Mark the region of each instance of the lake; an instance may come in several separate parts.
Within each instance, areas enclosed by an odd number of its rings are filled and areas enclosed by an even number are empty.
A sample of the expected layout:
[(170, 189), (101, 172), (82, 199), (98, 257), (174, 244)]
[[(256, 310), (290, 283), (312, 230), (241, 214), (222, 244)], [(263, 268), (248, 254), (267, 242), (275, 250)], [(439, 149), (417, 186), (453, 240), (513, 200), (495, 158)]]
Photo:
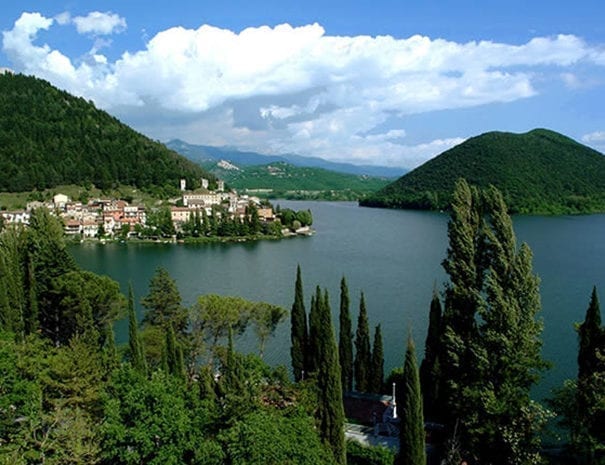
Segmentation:
[[(408, 328), (412, 330), (421, 355), (427, 328), (429, 306), (434, 286), (441, 291), (446, 277), (441, 265), (447, 246), (447, 215), (433, 212), (361, 208), (351, 202), (324, 202), (280, 201), (281, 207), (312, 210), (316, 232), (315, 236), (249, 243), (188, 245), (180, 244), (82, 244), (70, 248), (77, 262), (85, 269), (110, 276), (119, 282), (123, 291), (127, 292), (128, 282), (132, 281), (137, 303), (148, 291), (148, 284), (157, 266), (165, 267), (177, 283), (185, 305), (191, 305), (199, 295), (210, 293), (240, 296), (251, 300), (266, 301), (290, 309), (293, 300), (296, 265), (301, 265), (307, 311), (311, 294), (317, 284), (330, 292), (334, 326), (338, 323), (339, 285), (342, 275), (346, 276), (350, 293), (352, 318), (356, 324), (360, 292), (364, 291), (371, 326), (382, 325), (385, 354), (385, 376), (393, 367), (402, 365)], [(593, 284), (605, 295), (605, 215), (551, 217), (519, 216), (513, 219), (518, 241), (529, 243), (534, 255), (534, 271), (541, 277), (542, 317), (544, 321), (544, 355), (553, 365), (534, 394), (540, 399), (564, 379), (576, 376), (577, 337), (572, 324), (583, 320)], [(266, 344), (265, 359), (268, 363), (289, 365), (289, 321), (279, 327), (274, 337)], [(117, 324), (116, 338), (119, 343), (127, 341), (127, 322), (123, 321)], [(242, 350), (254, 350), (256, 341), (249, 335), (237, 343)]]

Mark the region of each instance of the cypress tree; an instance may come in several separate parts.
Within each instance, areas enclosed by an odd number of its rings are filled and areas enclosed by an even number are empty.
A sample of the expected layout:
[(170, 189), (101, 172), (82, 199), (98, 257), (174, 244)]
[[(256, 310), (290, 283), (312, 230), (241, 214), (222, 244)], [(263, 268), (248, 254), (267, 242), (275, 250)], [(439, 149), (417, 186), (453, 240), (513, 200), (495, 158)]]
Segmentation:
[(479, 247), (482, 222), (479, 203), (479, 195), (476, 189), (470, 187), (462, 178), (456, 184), (451, 203), (451, 216), (448, 226), (449, 245), (446, 258), (442, 264), (450, 279), (445, 291), (445, 307), (443, 315), (443, 334), (441, 343), (442, 347), (440, 362), (443, 373), (439, 388), (441, 402), (447, 404), (444, 420), (452, 427), (459, 418), (467, 418), (471, 413), (467, 410), (473, 405), (463, 395), (464, 388), (476, 383), (478, 379), (476, 353), (473, 349), (477, 339), (477, 330), (476, 317), (480, 302), (483, 276), (483, 259), (479, 257), (481, 248)]
[(371, 368), (371, 359), (369, 327), (368, 319), (364, 295), (362, 291), (360, 302), (360, 309), (357, 324), (357, 329), (355, 342), (356, 354), (354, 363), (355, 371), (355, 378), (356, 390), (360, 392), (368, 392), (369, 388), (369, 380)]
[(320, 309), (322, 297), (319, 286), (317, 286), (315, 294), (311, 300), (311, 306), (309, 314), (309, 332), (307, 353), (306, 362), (306, 374), (316, 373), (319, 367), (319, 346), (321, 343), (320, 334), (321, 330), (320, 325), (321, 309)]
[(579, 339), (577, 391), (577, 401), (580, 427), (577, 433), (579, 451), (592, 460), (599, 444), (605, 444), (605, 433), (602, 426), (605, 421), (605, 329), (601, 325), (600, 307), (596, 287), (594, 287), (584, 321), (577, 328)]
[(320, 437), (332, 452), (336, 464), (346, 464), (346, 451), (344, 433), (344, 413), (340, 367), (337, 348), (331, 318), (331, 313), (327, 290), (323, 296), (318, 292), (316, 299), (317, 310), (319, 315), (318, 338), (318, 371), (317, 375), (318, 397), (317, 417)]
[(503, 463), (530, 462), (539, 456), (539, 431), (543, 414), (539, 405), (531, 402), (529, 391), (546, 365), (541, 356), (541, 322), (535, 318), (540, 306), (538, 279), (532, 272), (532, 253), (526, 244), (517, 249), (512, 223), (502, 196), (494, 187), (480, 193), (459, 180), (453, 198), (451, 219), (448, 226), (449, 244), (447, 257), (443, 265), (450, 278), (446, 291), (441, 350), (438, 355), (441, 371), (438, 404), (451, 433), (457, 423), (461, 453), (474, 455), (480, 463)]
[(303, 289), (300, 266), (299, 264), (297, 268), (294, 300), (291, 311), (291, 355), (293, 372), (295, 381), (300, 381), (306, 368), (305, 359), (307, 355), (308, 336), (307, 325), (307, 317), (304, 304)]
[(589, 377), (594, 373), (598, 363), (598, 346), (602, 331), (600, 309), (596, 286), (592, 290), (590, 302), (586, 312), (584, 321), (577, 327), (579, 342), (578, 359), (578, 381)]
[(371, 372), (369, 382), (369, 392), (376, 393), (380, 393), (383, 387), (384, 369), (384, 356), (383, 343), (381, 330), (381, 326), (380, 324), (376, 326), (375, 330), (372, 354)]
[(401, 419), (400, 428), (400, 449), (398, 457), (398, 465), (426, 465), (425, 437), (423, 412), (422, 407), (422, 399), (416, 357), (415, 348), (411, 334), (408, 339), (403, 372), (403, 385), (399, 390), (401, 393), (399, 403), (399, 414)]
[(35, 269), (32, 256), (29, 252), (25, 251), (25, 271), (24, 276), (25, 298), (26, 300), (24, 312), (24, 330), (25, 334), (31, 334), (37, 332), (39, 325), (38, 298), (37, 298)]
[(135, 312), (134, 297), (132, 283), (129, 283), (128, 308), (129, 330), (129, 344), (128, 348), (129, 352), (128, 356), (134, 369), (143, 374), (146, 374), (147, 370), (146, 362), (142, 345), (138, 331), (138, 325)]
[(176, 339), (175, 332), (172, 325), (169, 325), (166, 334), (166, 356), (168, 373), (181, 378), (184, 374), (184, 367), (182, 351)]
[(424, 358), (420, 367), (420, 379), (423, 397), (425, 415), (429, 418), (433, 418), (440, 410), (436, 404), (438, 400), (439, 396), (440, 366), (438, 356), (440, 348), (442, 333), (441, 321), (442, 317), (442, 310), (440, 300), (436, 289), (434, 289), (430, 306), (429, 323), (425, 345)]
[(353, 342), (352, 325), (349, 308), (350, 304), (347, 284), (344, 275), (340, 285), (340, 302), (339, 325), (339, 356), (341, 367), (341, 379), (344, 392), (352, 391), (353, 379)]

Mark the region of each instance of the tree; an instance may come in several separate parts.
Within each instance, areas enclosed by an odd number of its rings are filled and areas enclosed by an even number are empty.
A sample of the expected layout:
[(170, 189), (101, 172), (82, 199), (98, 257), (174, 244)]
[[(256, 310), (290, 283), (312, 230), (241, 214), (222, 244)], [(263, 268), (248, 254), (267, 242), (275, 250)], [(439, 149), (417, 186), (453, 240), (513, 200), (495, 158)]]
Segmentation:
[(170, 325), (166, 334), (165, 350), (166, 352), (166, 364), (168, 373), (179, 378), (183, 377), (185, 373), (184, 366), (182, 349), (179, 343), (177, 342), (174, 330)]
[(198, 357), (204, 355), (206, 345), (210, 350), (208, 362), (212, 362), (215, 357), (219, 341), (227, 337), (230, 331), (237, 335), (242, 335), (248, 324), (255, 304), (242, 298), (210, 294), (200, 296), (190, 310), (190, 317), (192, 354), (190, 358), (194, 360)]
[(408, 339), (403, 372), (403, 386), (399, 389), (401, 393), (399, 403), (400, 409), (399, 409), (401, 421), (400, 426), (400, 449), (397, 463), (401, 465), (426, 465), (426, 460), (424, 422), (422, 406), (422, 399), (416, 357), (415, 348), (411, 334)]
[(77, 270), (65, 273), (55, 279), (52, 284), (52, 288), (49, 294), (54, 302), (53, 311), (57, 318), (53, 328), (49, 328), (47, 333), (55, 343), (66, 344), (74, 335), (88, 333), (95, 331), (99, 347), (104, 347), (111, 343), (112, 335), (112, 325), (122, 314), (126, 302), (120, 291), (118, 283), (105, 276), (100, 276), (88, 271)]
[(320, 306), (321, 292), (319, 287), (317, 285), (315, 295), (312, 295), (309, 316), (309, 333), (306, 360), (306, 368), (305, 372), (309, 374), (316, 373), (319, 367), (319, 346), (321, 343), (320, 339), (321, 324), (320, 320), (321, 314), (319, 306)]
[(287, 311), (281, 307), (264, 302), (258, 302), (253, 305), (251, 312), (251, 322), (259, 341), (259, 355), (262, 359), (264, 352), (265, 344), (268, 338), (273, 335), (279, 323), (287, 317)]
[(294, 300), (291, 311), (291, 353), (293, 373), (295, 381), (300, 381), (303, 377), (306, 365), (305, 360), (307, 353), (308, 336), (307, 331), (307, 317), (304, 305), (303, 289), (300, 266), (298, 264), (295, 285), (295, 293)]
[(287, 464), (310, 465), (332, 465), (333, 461), (328, 456), (318, 436), (311, 419), (299, 413), (291, 416), (284, 416), (273, 410), (261, 410), (249, 414), (237, 420), (231, 427), (220, 434), (219, 440), (223, 443), (228, 459), (225, 463), (232, 463), (242, 465)]
[(340, 364), (338, 358), (338, 352), (332, 324), (328, 294), (326, 290), (323, 297), (319, 291), (316, 296), (316, 303), (319, 316), (317, 353), (318, 365), (317, 379), (318, 397), (317, 417), (319, 428), (320, 437), (330, 449), (337, 464), (346, 464), (346, 451), (344, 435), (344, 412), (341, 381)]
[(575, 424), (579, 427), (574, 435), (576, 439), (575, 449), (587, 458), (589, 463), (599, 463), (595, 461), (596, 454), (605, 454), (605, 434), (602, 426), (605, 421), (605, 329), (601, 324), (600, 307), (596, 287), (594, 287), (584, 321), (577, 327), (579, 343), (578, 360), (577, 394), (576, 399), (579, 416), (579, 421)]
[(371, 368), (369, 380), (369, 392), (376, 393), (380, 393), (383, 387), (384, 369), (384, 354), (381, 327), (379, 323), (375, 329), (374, 340), (372, 354)]
[(429, 323), (425, 345), (424, 357), (420, 367), (420, 379), (422, 390), (424, 405), (424, 413), (426, 417), (431, 418), (440, 412), (437, 402), (439, 398), (440, 364), (438, 357), (440, 347), (442, 332), (441, 322), (442, 318), (442, 310), (440, 300), (437, 292), (435, 288), (430, 306)]
[(145, 376), (147, 369), (146, 362), (141, 340), (138, 331), (138, 323), (136, 317), (134, 295), (132, 285), (133, 284), (129, 283), (128, 307), (129, 329), (129, 334), (128, 357), (134, 369)]
[(355, 370), (355, 378), (356, 390), (360, 392), (368, 392), (369, 388), (369, 381), (371, 361), (370, 336), (369, 331), (369, 325), (364, 295), (362, 291), (361, 295), (359, 315), (358, 317), (356, 337), (355, 342), (356, 352), (354, 364)]
[(143, 319), (144, 324), (161, 327), (167, 329), (171, 324), (178, 335), (183, 334), (187, 328), (187, 311), (181, 304), (181, 296), (175, 281), (164, 268), (159, 267), (151, 279), (149, 287), (149, 294), (141, 300), (142, 305), (148, 310)]
[(57, 218), (52, 217), (46, 208), (39, 208), (32, 211), (27, 238), (26, 263), (30, 261), (32, 270), (28, 270), (27, 281), (30, 287), (28, 294), (29, 301), (28, 320), (37, 312), (40, 331), (58, 345), (60, 341), (61, 316), (58, 312), (55, 299), (58, 295), (54, 292), (53, 285), (58, 277), (70, 271), (76, 271), (75, 262), (67, 250), (64, 239), (63, 227)]
[(345, 392), (352, 391), (353, 385), (353, 342), (352, 325), (349, 307), (350, 306), (349, 299), (348, 289), (345, 277), (343, 276), (340, 286), (340, 302), (339, 325), (339, 358), (341, 366), (342, 385)]
[(538, 459), (539, 433), (545, 414), (539, 406), (531, 401), (529, 391), (547, 365), (541, 358), (541, 322), (535, 318), (540, 308), (538, 278), (532, 273), (532, 254), (527, 244), (517, 248), (512, 223), (502, 196), (494, 187), (480, 193), (460, 180), (455, 191), (448, 231), (450, 240), (447, 257), (443, 265), (450, 278), (446, 293), (441, 350), (438, 355), (442, 374), (439, 395), (450, 431), (459, 423), (460, 442), (463, 453), (474, 455), (479, 462), (512, 464), (531, 463)]

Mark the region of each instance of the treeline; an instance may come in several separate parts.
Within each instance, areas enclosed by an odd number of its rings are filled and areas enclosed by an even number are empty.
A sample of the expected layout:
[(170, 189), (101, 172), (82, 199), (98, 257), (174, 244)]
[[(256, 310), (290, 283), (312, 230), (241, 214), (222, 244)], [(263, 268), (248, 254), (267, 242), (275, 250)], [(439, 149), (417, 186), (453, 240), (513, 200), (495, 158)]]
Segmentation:
[[(283, 209), (278, 205), (276, 209), (276, 217), (274, 221), (261, 221), (257, 206), (251, 201), (245, 211), (243, 218), (232, 214), (223, 206), (216, 205), (212, 207), (212, 214), (207, 214), (205, 209), (192, 211), (186, 221), (180, 225), (178, 231), (172, 219), (170, 208), (159, 208), (150, 212), (145, 225), (136, 224), (134, 231), (139, 238), (167, 238), (175, 236), (179, 239), (190, 240), (194, 241), (207, 238), (247, 238), (270, 237), (281, 237), (284, 228), (294, 231), (313, 224), (313, 218), (310, 210), (295, 211), (290, 209)], [(122, 236), (126, 238), (130, 230), (125, 226)], [(261, 206), (272, 208), (268, 203)]]
[(202, 169), (197, 165), (154, 141), (136, 132), (105, 112), (95, 108), (94, 104), (73, 96), (52, 86), (46, 81), (18, 74), (6, 73), (0, 75), (0, 191), (17, 192), (41, 190), (59, 185), (93, 185), (104, 190), (122, 184), (144, 189), (151, 189), (156, 194), (164, 195), (176, 192), (180, 179), (186, 179), (189, 187), (199, 186), (202, 176), (215, 182), (215, 177)]

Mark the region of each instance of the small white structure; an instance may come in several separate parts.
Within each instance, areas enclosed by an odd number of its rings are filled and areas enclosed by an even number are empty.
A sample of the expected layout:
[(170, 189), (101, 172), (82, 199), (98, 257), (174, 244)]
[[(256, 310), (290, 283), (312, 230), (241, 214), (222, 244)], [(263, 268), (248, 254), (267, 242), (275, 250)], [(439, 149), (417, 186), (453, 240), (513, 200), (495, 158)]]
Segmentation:
[(180, 189), (181, 191), (185, 191), (186, 189), (186, 180), (184, 179), (180, 179)]
[(218, 186), (217, 191), (220, 192), (224, 192), (224, 187), (225, 187), (223, 179), (218, 181)]
[(67, 195), (63, 194), (56, 194), (53, 198), (53, 202), (55, 206), (55, 208), (64, 209), (66, 205), (69, 201), (69, 197)]
[(201, 178), (201, 185), (203, 189), (208, 189), (209, 183), (209, 181), (207, 179), (203, 178)]

